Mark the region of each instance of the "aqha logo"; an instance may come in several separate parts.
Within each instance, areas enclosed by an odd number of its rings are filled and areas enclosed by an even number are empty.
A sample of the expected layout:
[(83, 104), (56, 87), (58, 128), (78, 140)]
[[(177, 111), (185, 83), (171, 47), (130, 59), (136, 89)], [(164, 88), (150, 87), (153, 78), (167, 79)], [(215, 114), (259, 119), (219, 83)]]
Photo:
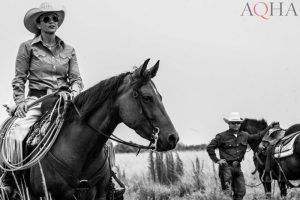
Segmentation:
[(294, 4), (290, 2), (289, 3), (285, 2), (261, 2), (251, 3), (247, 2), (245, 6), (241, 15), (242, 16), (256, 16), (261, 18), (265, 20), (269, 19), (270, 17), (277, 16), (283, 17), (283, 16), (287, 17), (288, 16), (298, 16), (296, 9)]

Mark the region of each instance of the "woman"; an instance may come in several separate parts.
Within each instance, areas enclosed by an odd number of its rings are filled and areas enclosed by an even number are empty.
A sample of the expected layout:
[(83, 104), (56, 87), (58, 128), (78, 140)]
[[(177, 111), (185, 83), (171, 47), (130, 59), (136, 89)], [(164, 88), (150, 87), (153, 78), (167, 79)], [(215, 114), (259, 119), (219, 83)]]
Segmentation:
[[(29, 131), (29, 128), (38, 120), (41, 115), (41, 105), (39, 104), (27, 110), (28, 103), (36, 100), (42, 96), (53, 92), (63, 87), (69, 88), (73, 96), (76, 96), (83, 88), (82, 80), (79, 72), (75, 50), (58, 37), (56, 35), (56, 31), (64, 21), (65, 13), (64, 9), (56, 9), (49, 3), (42, 3), (39, 8), (30, 9), (26, 14), (24, 18), (24, 24), (27, 30), (35, 34), (34, 38), (25, 42), (20, 45), (16, 61), (15, 72), (15, 76), (12, 82), (13, 90), (13, 97), (17, 107), (14, 115), (18, 118), (15, 123), (8, 136), (7, 148), (9, 148), (7, 152), (8, 159), (13, 163), (21, 162), (23, 153), (22, 150), (22, 143)], [(29, 91), (25, 99), (25, 85), (28, 80)]]
[[(39, 8), (30, 9), (26, 14), (24, 18), (24, 24), (27, 30), (35, 34), (34, 38), (25, 42), (20, 45), (16, 61), (15, 72), (15, 76), (12, 82), (13, 90), (13, 97), (17, 107), (14, 115), (18, 117), (7, 135), (6, 144), (6, 154), (8, 160), (12, 163), (18, 163), (23, 160), (22, 142), (28, 133), (31, 126), (38, 120), (41, 115), (41, 105), (39, 104), (27, 110), (28, 103), (32, 102), (45, 95), (53, 92), (63, 87), (69, 88), (73, 96), (76, 96), (83, 88), (82, 80), (79, 72), (76, 55), (74, 48), (68, 45), (55, 34), (57, 30), (64, 21), (65, 13), (63, 9), (56, 9), (49, 3), (42, 3)], [(13, 179), (10, 173), (6, 173), (2, 180), (8, 186), (6, 191), (12, 195), (12, 187)], [(28, 80), (28, 93), (25, 99), (25, 85)]]

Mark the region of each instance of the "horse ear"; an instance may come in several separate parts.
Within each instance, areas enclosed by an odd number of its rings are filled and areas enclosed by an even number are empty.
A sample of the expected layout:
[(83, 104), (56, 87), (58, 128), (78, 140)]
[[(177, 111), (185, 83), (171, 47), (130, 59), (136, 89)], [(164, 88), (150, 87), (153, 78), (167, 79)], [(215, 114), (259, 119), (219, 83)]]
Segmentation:
[(159, 59), (156, 64), (152, 67), (149, 69), (149, 70), (151, 77), (152, 78), (156, 76), (159, 66), (159, 61), (160, 63)]
[(138, 68), (136, 72), (137, 76), (142, 77), (143, 77), (147, 68), (147, 66), (150, 60), (150, 58), (146, 60), (145, 60), (143, 64), (144, 65), (142, 65)]

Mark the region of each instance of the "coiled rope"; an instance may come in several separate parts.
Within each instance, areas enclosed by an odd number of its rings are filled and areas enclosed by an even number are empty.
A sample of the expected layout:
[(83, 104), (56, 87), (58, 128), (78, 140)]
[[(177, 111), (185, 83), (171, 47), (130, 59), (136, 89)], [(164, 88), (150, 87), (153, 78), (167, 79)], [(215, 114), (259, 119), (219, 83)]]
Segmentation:
[[(63, 124), (64, 120), (64, 115), (66, 111), (67, 106), (66, 102), (72, 98), (71, 93), (64, 91), (56, 93), (59, 97), (54, 106), (51, 112), (49, 120), (54, 121), (48, 129), (42, 139), (39, 143), (30, 154), (25, 157), (21, 162), (15, 163), (11, 163), (7, 157), (5, 153), (6, 151), (4, 143), (5, 143), (7, 130), (9, 130), (14, 123), (17, 117), (13, 117), (7, 120), (3, 123), (3, 127), (1, 127), (0, 151), (0, 158), (3, 162), (0, 168), (5, 171), (18, 171), (28, 169), (37, 164), (48, 152), (57, 138)], [(29, 105), (28, 104), (28, 109), (29, 108), (39, 103), (48, 97), (55, 96), (54, 95), (49, 95), (41, 98)], [(64, 103), (64, 108), (62, 113), (60, 108)], [(56, 116), (56, 119), (52, 118)]]

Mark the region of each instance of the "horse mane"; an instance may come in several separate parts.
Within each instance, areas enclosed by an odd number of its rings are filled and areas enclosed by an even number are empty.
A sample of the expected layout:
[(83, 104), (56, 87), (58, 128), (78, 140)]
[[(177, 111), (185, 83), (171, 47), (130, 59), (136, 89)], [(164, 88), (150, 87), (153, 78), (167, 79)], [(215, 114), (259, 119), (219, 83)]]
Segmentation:
[[(250, 132), (246, 130), (248, 129), (246, 128), (252, 127), (252, 129), (255, 128), (255, 129), (260, 131), (265, 129), (268, 125), (266, 120), (264, 119), (256, 120), (258, 119), (253, 119), (245, 118), (241, 125), (240, 130)], [(250, 134), (252, 134), (251, 132)]]
[[(116, 97), (118, 88), (122, 83), (124, 79), (131, 72), (127, 72), (101, 81), (97, 84), (90, 88), (84, 91), (74, 98), (73, 102), (77, 107), (80, 111), (81, 115), (81, 119), (84, 120), (88, 118), (95, 111), (109, 98), (112, 102)], [(71, 121), (73, 120), (78, 119), (78, 114), (76, 110), (75, 111), (74, 106), (70, 105), (68, 111), (67, 111), (65, 120), (67, 121)]]

